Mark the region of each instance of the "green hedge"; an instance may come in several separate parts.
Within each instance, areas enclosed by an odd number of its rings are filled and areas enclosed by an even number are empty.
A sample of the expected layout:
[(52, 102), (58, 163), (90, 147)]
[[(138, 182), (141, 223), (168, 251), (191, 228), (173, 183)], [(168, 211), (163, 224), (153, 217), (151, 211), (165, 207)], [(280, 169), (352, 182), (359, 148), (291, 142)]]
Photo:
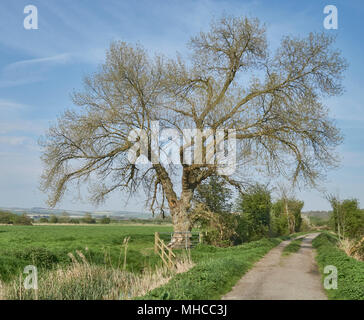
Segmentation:
[(330, 299), (345, 300), (364, 300), (364, 263), (356, 260), (348, 256), (336, 246), (337, 242), (337, 238), (333, 235), (325, 232), (320, 235), (313, 241), (313, 245), (317, 250), (317, 254), (316, 259), (323, 277), (328, 276), (323, 273), (324, 267), (328, 265), (332, 265), (336, 267), (338, 271), (338, 288), (334, 289), (326, 290), (327, 294)]
[(233, 247), (225, 248), (218, 248), (205, 245), (201, 245), (191, 251), (192, 259), (197, 265), (187, 272), (177, 275), (165, 285), (155, 289), (139, 299), (178, 300), (190, 300), (219, 299), (225, 294), (229, 292), (234, 284), (251, 268), (253, 264), (265, 255), (269, 251), (280, 243), (281, 239), (264, 239)]

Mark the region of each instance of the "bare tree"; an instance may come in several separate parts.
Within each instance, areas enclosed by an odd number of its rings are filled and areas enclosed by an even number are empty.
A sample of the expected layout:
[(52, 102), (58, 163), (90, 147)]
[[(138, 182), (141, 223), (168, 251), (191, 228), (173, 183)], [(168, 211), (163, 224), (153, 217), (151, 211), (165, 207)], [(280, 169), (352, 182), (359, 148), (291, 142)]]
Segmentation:
[[(211, 130), (213, 137), (219, 129), (226, 130), (222, 142), (228, 139), (228, 130), (235, 130), (238, 145), (236, 157), (238, 171), (242, 164), (249, 164), (271, 175), (284, 176), (294, 182), (300, 181), (313, 185), (325, 171), (336, 164), (334, 149), (341, 141), (340, 133), (328, 116), (328, 110), (322, 103), (322, 97), (338, 95), (342, 92), (341, 80), (346, 64), (339, 52), (331, 48), (334, 40), (329, 35), (312, 33), (304, 38), (284, 37), (279, 48), (272, 54), (268, 49), (265, 27), (256, 19), (226, 17), (212, 22), (210, 30), (193, 37), (189, 43), (191, 54), (189, 59), (181, 58), (169, 59), (159, 55), (151, 59), (141, 46), (130, 46), (123, 42), (113, 42), (107, 53), (106, 60), (99, 71), (84, 80), (85, 88), (83, 92), (73, 94), (73, 102), (82, 108), (77, 111), (66, 111), (50, 129), (41, 142), (45, 169), (42, 178), (42, 189), (50, 194), (49, 203), (53, 207), (62, 197), (66, 189), (72, 182), (82, 183), (88, 180), (94, 181), (90, 199), (97, 203), (103, 200), (111, 191), (122, 190), (132, 193), (144, 185), (151, 208), (165, 208), (167, 202), (172, 218), (175, 232), (185, 232), (191, 229), (189, 217), (192, 197), (197, 186), (211, 175), (218, 173), (220, 165), (215, 161), (208, 161), (216, 154), (217, 142), (210, 149), (208, 136), (202, 137), (202, 146), (193, 139), (180, 145), (178, 155), (181, 160), (181, 165), (168, 164), (155, 161), (163, 148), (154, 146), (152, 136), (154, 120), (158, 122), (161, 129), (172, 129), (183, 135), (184, 129)], [(202, 163), (187, 163), (183, 161), (188, 148), (203, 156)], [(129, 160), (131, 150), (137, 157), (143, 155), (150, 163), (142, 165)], [(140, 136), (130, 140), (130, 132), (138, 128), (145, 133), (146, 144)], [(225, 180), (236, 187), (241, 186), (235, 175), (222, 175)], [(170, 245), (178, 245), (176, 236)]]
[(342, 240), (344, 237), (346, 226), (345, 220), (346, 217), (345, 212), (342, 207), (342, 201), (340, 200), (340, 196), (337, 194), (325, 194), (326, 199), (330, 204), (332, 208), (332, 217), (334, 225), (334, 229), (337, 233), (340, 240)]

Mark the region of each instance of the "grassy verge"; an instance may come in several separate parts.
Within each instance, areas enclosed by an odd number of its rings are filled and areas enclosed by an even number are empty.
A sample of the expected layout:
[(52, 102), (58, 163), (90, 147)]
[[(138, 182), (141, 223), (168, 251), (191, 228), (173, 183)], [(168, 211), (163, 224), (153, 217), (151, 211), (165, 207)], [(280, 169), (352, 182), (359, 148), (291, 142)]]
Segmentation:
[(332, 265), (336, 267), (338, 271), (338, 285), (337, 289), (326, 290), (329, 299), (346, 300), (364, 300), (364, 263), (356, 260), (348, 256), (341, 250), (337, 246), (337, 239), (334, 235), (324, 232), (313, 241), (313, 245), (317, 250), (317, 254), (316, 259), (323, 279), (327, 275), (323, 273), (325, 266)]
[(283, 256), (287, 256), (298, 251), (301, 247), (301, 244), (303, 240), (303, 238), (302, 238), (291, 241), (286, 247), (285, 247), (282, 254)]
[(220, 299), (220, 297), (230, 291), (232, 287), (252, 266), (257, 261), (265, 255), (269, 251), (280, 243), (282, 239), (264, 239), (248, 243), (239, 246), (226, 248), (218, 248), (210, 246), (202, 245), (194, 249), (191, 253), (192, 259), (197, 265), (185, 273), (178, 274), (165, 285), (155, 289), (139, 299), (178, 300), (183, 300)]

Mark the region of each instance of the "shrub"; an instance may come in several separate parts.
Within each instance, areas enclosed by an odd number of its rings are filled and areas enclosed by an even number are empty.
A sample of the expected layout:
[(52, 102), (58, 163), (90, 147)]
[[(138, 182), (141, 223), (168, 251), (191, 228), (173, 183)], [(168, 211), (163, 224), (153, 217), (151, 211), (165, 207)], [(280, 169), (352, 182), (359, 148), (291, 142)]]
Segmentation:
[(32, 225), (32, 220), (25, 214), (24, 214), (20, 216), (19, 215), (8, 212), (0, 211), (0, 223), (6, 224), (23, 225)]
[(230, 246), (233, 242), (233, 238), (236, 234), (235, 227), (236, 229), (236, 219), (233, 214), (227, 213), (215, 213), (209, 210), (206, 206), (202, 204), (198, 204), (194, 210), (190, 217), (194, 225), (198, 225), (200, 229), (203, 234), (204, 243), (217, 246), (222, 247)]
[(265, 185), (256, 184), (248, 189), (245, 193), (240, 196), (237, 202), (236, 207), (246, 225), (244, 232), (245, 233), (241, 238), (248, 238), (245, 240), (257, 240), (261, 238), (269, 235), (270, 215), (271, 207), (272, 205), (270, 192)]
[(32, 225), (32, 221), (26, 214), (22, 214), (24, 215), (18, 216), (16, 215), (13, 219), (13, 224), (16, 225)]
[(88, 213), (82, 218), (82, 222), (84, 223), (91, 224), (95, 224), (96, 222), (96, 221), (93, 217), (92, 219), (92, 215), (89, 213)]
[(3, 224), (13, 224), (13, 220), (15, 215), (9, 212), (1, 211), (0, 212), (0, 223)]
[(310, 231), (311, 228), (309, 223), (306, 219), (302, 219), (301, 227), (300, 231), (305, 232)]
[(16, 257), (23, 260), (29, 262), (27, 263), (32, 264), (39, 268), (50, 268), (55, 264), (59, 262), (57, 256), (50, 251), (44, 248), (40, 247), (28, 247), (21, 251), (15, 253)]
[(100, 219), (100, 223), (103, 224), (110, 224), (111, 220), (109, 217), (104, 217)]
[(288, 223), (287, 218), (284, 214), (281, 213), (280, 204), (281, 203), (274, 203), (273, 206), (271, 214), (271, 231), (275, 236), (279, 236), (288, 235), (289, 233)]
[(272, 207), (272, 215), (274, 220), (272, 224), (272, 228), (273, 233), (277, 236), (281, 235), (285, 235), (301, 231), (301, 226), (302, 222), (301, 211), (305, 202), (301, 201), (294, 198), (282, 198), (274, 203)]
[(248, 242), (250, 239), (250, 230), (249, 221), (247, 217), (245, 215), (241, 214), (237, 214), (235, 217), (237, 223), (236, 226), (236, 233), (233, 237), (233, 239), (234, 245), (238, 245), (243, 243), (244, 242)]
[(359, 209), (359, 204), (358, 200), (354, 199), (348, 199), (341, 201), (336, 197), (332, 196), (329, 199), (331, 205), (333, 209), (330, 219), (333, 229), (338, 233), (340, 237), (347, 238), (361, 238), (364, 233), (364, 211)]
[(58, 220), (57, 216), (53, 215), (51, 215), (49, 219), (49, 222), (52, 223), (58, 223), (59, 219)]

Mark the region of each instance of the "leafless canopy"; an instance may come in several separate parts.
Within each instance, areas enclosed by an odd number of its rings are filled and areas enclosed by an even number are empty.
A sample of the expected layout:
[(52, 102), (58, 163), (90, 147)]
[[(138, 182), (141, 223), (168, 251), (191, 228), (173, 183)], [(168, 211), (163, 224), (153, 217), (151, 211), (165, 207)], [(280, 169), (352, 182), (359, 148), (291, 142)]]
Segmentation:
[[(235, 129), (239, 145), (237, 158), (240, 163), (246, 163), (263, 168), (271, 175), (284, 175), (293, 181), (303, 181), (313, 185), (320, 175), (336, 163), (334, 149), (341, 141), (340, 133), (328, 116), (328, 111), (322, 102), (322, 98), (342, 93), (341, 78), (346, 65), (339, 52), (332, 49), (334, 39), (329, 35), (311, 33), (306, 38), (284, 37), (278, 49), (273, 53), (268, 50), (265, 27), (256, 19), (225, 17), (212, 23), (208, 32), (203, 32), (192, 38), (189, 44), (191, 55), (188, 59), (179, 57), (172, 59), (161, 56), (149, 57), (145, 49), (139, 46), (131, 46), (123, 42), (113, 42), (107, 53), (105, 62), (96, 73), (84, 79), (84, 91), (73, 94), (73, 102), (81, 108), (76, 111), (66, 111), (50, 129), (42, 141), (44, 169), (42, 188), (49, 193), (49, 204), (53, 206), (60, 200), (69, 184), (83, 182), (90, 178), (96, 182), (91, 190), (91, 200), (101, 202), (111, 191), (118, 190), (133, 192), (144, 184), (149, 194), (151, 206), (161, 206), (166, 198), (176, 225), (181, 224), (180, 229), (186, 229), (187, 222), (181, 223), (187, 217), (193, 191), (200, 182), (216, 172), (216, 166), (205, 163), (179, 166), (179, 175), (175, 172), (178, 168), (159, 163), (141, 166), (129, 163), (127, 153), (134, 144), (127, 139), (131, 129), (140, 128), (150, 133), (152, 121), (159, 121), (161, 129), (172, 128), (181, 132), (185, 128)], [(237, 181), (232, 177), (225, 176), (226, 180), (237, 186)], [(182, 145), (180, 152), (182, 158), (183, 150)]]

